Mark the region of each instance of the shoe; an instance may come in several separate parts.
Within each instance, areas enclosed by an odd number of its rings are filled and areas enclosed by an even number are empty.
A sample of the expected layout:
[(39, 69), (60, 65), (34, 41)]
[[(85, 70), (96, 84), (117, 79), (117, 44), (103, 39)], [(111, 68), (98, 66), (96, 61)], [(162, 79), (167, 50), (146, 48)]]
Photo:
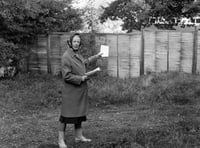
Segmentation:
[(59, 148), (68, 148), (67, 145), (63, 144), (60, 144), (58, 143)]
[(59, 131), (58, 138), (58, 144), (59, 148), (67, 148), (67, 145), (65, 144), (64, 137), (64, 132), (63, 131)]
[(91, 142), (93, 140), (83, 137), (85, 136), (80, 136), (82, 137), (75, 137), (75, 142)]

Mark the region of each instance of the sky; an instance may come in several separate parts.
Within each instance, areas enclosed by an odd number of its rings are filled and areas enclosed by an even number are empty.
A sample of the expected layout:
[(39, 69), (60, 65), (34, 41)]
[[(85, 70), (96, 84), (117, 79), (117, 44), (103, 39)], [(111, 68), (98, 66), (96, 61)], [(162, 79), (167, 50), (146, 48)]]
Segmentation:
[[(85, 7), (86, 6), (87, 6), (89, 0), (73, 0), (74, 4), (72, 5), (77, 8), (81, 8), (80, 9)], [(106, 6), (107, 6), (109, 2), (110, 3), (115, 0), (93, 0), (94, 2), (94, 3), (93, 7), (96, 8), (100, 7), (101, 5)]]

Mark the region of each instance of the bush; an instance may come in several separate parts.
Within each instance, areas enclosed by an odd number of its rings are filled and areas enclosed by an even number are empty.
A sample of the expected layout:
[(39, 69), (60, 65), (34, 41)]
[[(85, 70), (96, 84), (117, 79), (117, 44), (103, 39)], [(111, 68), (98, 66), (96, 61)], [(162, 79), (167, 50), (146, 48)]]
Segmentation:
[[(141, 104), (152, 105), (156, 104), (171, 105), (189, 105), (199, 101), (200, 93), (200, 81), (199, 76), (194, 76), (189, 74), (167, 73), (162, 73), (154, 76), (149, 85), (147, 86), (143, 84), (144, 79), (149, 76), (143, 76), (138, 78), (124, 79), (119, 79), (105, 75), (97, 75), (93, 77), (88, 81), (89, 91), (89, 99), (92, 106), (99, 106), (101, 107), (107, 105), (120, 105), (127, 104), (125, 105)], [(47, 107), (58, 107), (61, 102), (62, 84), (62, 80), (59, 78), (51, 75), (27, 74), (23, 75), (19, 74), (17, 77), (11, 80), (2, 80), (0, 87), (0, 98), (3, 102), (7, 100), (8, 101), (7, 104), (13, 103), (22, 108), (26, 108), (33, 109)]]
[(2, 39), (0, 41), (0, 52), (1, 50), (0, 55), (0, 67), (4, 66), (8, 66), (9, 64), (9, 59), (17, 58), (17, 55), (15, 55), (16, 51), (18, 48), (17, 46), (10, 42), (7, 42)]
[(2, 39), (0, 41), (0, 67), (4, 67), (5, 71), (5, 75), (11, 76), (10, 75), (9, 73), (10, 69), (15, 69), (16, 72), (20, 70), (24, 69), (24, 65), (22, 66), (21, 64), (24, 60), (28, 54), (28, 53), (25, 47), (15, 44), (11, 42), (6, 41)]
[[(158, 103), (167, 104), (173, 104), (182, 105), (194, 103), (200, 95), (200, 83), (199, 76), (195, 76), (190, 74), (185, 74), (174, 72), (168, 73), (161, 73), (151, 76), (143, 76), (133, 79), (134, 78), (126, 79), (119, 79), (107, 76), (105, 77), (97, 77), (91, 80), (89, 84), (90, 88), (89, 93), (90, 98), (92, 102), (96, 102), (96, 105), (105, 104), (128, 104), (130, 105), (134, 103), (141, 104), (141, 103), (150, 104)], [(149, 85), (144, 85), (144, 81), (148, 81)], [(153, 77), (149, 80), (148, 79), (149, 77)]]
[(183, 105), (188, 104), (194, 103), (199, 96), (199, 91), (200, 85), (199, 76), (197, 76), (189, 74), (172, 72), (170, 73), (162, 73), (155, 76), (152, 84), (147, 90), (146, 88), (145, 99), (146, 100), (148, 100), (153, 103), (154, 102), (166, 103)]
[(29, 74), (18, 74), (17, 76), (12, 79), (7, 79), (1, 80), (0, 89), (0, 101), (5, 103), (6, 101), (5, 106), (12, 108), (18, 109), (22, 111), (27, 110), (27, 112), (33, 110), (37, 110), (37, 109), (57, 107), (60, 104), (61, 100), (61, 86), (62, 88), (61, 82), (58, 77), (53, 77), (50, 75)]

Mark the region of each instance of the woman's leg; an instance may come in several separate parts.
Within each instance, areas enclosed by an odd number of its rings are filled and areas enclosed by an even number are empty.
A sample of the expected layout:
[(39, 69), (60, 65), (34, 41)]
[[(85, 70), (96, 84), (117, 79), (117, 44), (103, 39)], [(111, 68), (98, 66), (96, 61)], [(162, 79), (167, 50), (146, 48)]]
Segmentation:
[(75, 141), (89, 142), (91, 142), (91, 139), (88, 139), (83, 136), (82, 129), (82, 123), (81, 122), (74, 125), (75, 131)]
[(67, 148), (67, 144), (66, 146), (64, 139), (65, 135), (66, 125), (65, 123), (61, 123), (60, 121), (59, 125), (58, 138), (58, 142), (59, 148)]
[(59, 131), (61, 131), (65, 132), (66, 128), (66, 123), (63, 123), (59, 122)]

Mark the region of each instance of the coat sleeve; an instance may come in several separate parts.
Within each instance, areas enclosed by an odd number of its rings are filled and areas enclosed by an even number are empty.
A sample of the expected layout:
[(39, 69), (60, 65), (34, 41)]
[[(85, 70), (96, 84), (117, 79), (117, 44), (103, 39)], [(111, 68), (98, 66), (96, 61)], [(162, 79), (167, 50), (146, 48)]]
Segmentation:
[(82, 81), (82, 77), (81, 75), (77, 75), (72, 73), (72, 65), (70, 64), (70, 60), (67, 58), (62, 57), (62, 72), (63, 78), (66, 83), (70, 83), (76, 85), (80, 85)]
[(94, 55), (95, 56), (92, 56), (84, 60), (85, 65), (88, 65), (98, 59), (98, 56)]

